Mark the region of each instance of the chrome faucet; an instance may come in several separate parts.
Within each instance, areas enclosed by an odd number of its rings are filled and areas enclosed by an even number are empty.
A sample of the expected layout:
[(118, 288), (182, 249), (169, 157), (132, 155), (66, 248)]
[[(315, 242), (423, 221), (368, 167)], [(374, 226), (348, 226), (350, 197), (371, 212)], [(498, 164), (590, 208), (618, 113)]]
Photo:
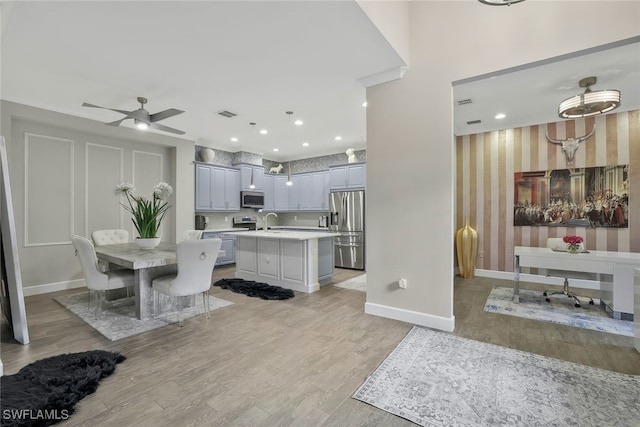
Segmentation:
[(264, 230), (267, 231), (268, 231), (268, 218), (271, 214), (272, 215), (276, 217), (277, 217), (277, 214), (273, 212), (269, 212), (271, 213), (267, 213), (264, 218)]

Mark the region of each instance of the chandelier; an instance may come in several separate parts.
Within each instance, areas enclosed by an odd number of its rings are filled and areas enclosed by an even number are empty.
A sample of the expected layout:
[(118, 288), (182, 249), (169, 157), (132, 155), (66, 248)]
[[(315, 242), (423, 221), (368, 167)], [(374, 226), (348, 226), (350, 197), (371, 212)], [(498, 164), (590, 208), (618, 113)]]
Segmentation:
[(611, 90), (591, 91), (590, 86), (594, 85), (597, 81), (597, 77), (588, 77), (579, 81), (579, 87), (586, 88), (584, 93), (567, 99), (561, 102), (558, 108), (558, 115), (562, 118), (570, 119), (586, 117), (605, 113), (613, 110), (621, 105), (621, 96), (619, 90)]
[(480, 2), (487, 5), (496, 6), (509, 6), (512, 4), (518, 3), (523, 1), (525, 0), (477, 0)]

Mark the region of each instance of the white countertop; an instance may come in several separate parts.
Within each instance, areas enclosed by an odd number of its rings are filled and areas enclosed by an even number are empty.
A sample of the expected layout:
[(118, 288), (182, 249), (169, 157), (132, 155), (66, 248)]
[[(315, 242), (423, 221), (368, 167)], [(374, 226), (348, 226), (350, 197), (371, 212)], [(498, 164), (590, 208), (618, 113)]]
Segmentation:
[(259, 230), (261, 231), (251, 231), (246, 233), (242, 233), (237, 236), (242, 237), (251, 237), (275, 239), (302, 240), (308, 240), (324, 238), (330, 238), (338, 236), (340, 235), (337, 233), (329, 232), (307, 231), (309, 232), (299, 231), (301, 232), (295, 231), (273, 230), (267, 231)]
[(237, 227), (233, 228), (229, 228), (209, 229), (203, 230), (202, 229), (203, 233), (212, 232), (214, 233), (219, 232), (240, 232), (247, 231), (251, 230), (248, 228), (244, 228)]
[(329, 232), (329, 228), (328, 227), (324, 227), (300, 226), (270, 226), (269, 228), (274, 230), (283, 229), (307, 230), (316, 231), (320, 231)]

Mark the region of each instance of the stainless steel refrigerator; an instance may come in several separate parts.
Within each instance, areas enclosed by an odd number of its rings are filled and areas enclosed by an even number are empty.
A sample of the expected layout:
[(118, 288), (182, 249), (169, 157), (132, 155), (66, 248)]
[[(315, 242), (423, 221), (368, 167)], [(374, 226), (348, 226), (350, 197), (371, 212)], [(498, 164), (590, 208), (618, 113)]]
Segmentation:
[(365, 266), (365, 236), (364, 232), (365, 216), (365, 191), (342, 191), (340, 192), (331, 192), (329, 196), (329, 207), (330, 211), (329, 220), (329, 227), (331, 231), (341, 233), (335, 239), (334, 247), (335, 251), (335, 266), (339, 267), (364, 270)]

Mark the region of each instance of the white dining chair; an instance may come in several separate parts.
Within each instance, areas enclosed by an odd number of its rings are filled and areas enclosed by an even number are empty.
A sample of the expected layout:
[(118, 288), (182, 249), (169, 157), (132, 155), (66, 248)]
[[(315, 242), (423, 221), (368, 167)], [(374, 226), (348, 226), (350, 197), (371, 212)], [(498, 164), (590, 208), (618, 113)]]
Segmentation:
[(92, 293), (96, 293), (98, 297), (94, 314), (95, 319), (100, 316), (102, 309), (102, 301), (105, 296), (105, 291), (109, 290), (134, 287), (135, 283), (135, 276), (133, 270), (117, 270), (104, 272), (99, 269), (95, 249), (91, 241), (81, 236), (73, 235), (71, 239), (82, 269), (86, 284), (89, 289), (88, 307), (91, 308)]
[[(122, 229), (105, 229), (93, 231), (91, 235), (94, 246), (101, 246), (114, 244), (129, 243), (129, 231)], [(98, 260), (98, 265), (101, 271), (105, 272), (111, 269), (120, 269), (120, 267), (110, 265), (107, 261), (102, 260)]]
[(183, 233), (182, 240), (182, 241), (189, 240), (196, 240), (201, 239), (203, 231), (201, 230), (187, 230)]
[[(543, 292), (546, 302), (550, 302), (550, 297), (556, 295), (562, 295), (571, 298), (575, 301), (575, 307), (581, 307), (581, 301), (569, 288), (569, 278), (589, 280), (594, 278), (594, 275), (590, 273), (571, 271), (548, 269), (546, 272), (546, 276), (558, 276), (564, 278), (563, 289), (562, 291), (552, 290), (546, 290)], [(568, 244), (563, 241), (563, 238), (547, 238), (545, 247), (558, 250), (566, 250)], [(584, 242), (579, 244), (579, 251), (584, 251)], [(593, 305), (594, 303), (593, 299), (589, 297), (589, 304)]]
[(213, 239), (187, 240), (177, 243), (177, 273), (156, 278), (152, 282), (152, 287), (154, 294), (154, 319), (158, 314), (158, 299), (160, 294), (172, 297), (178, 297), (178, 324), (182, 327), (182, 319), (181, 315), (182, 307), (181, 297), (195, 295), (202, 293), (206, 317), (210, 317), (209, 313), (210, 309), (208, 295), (212, 280), (212, 273), (223, 241), (217, 237)]

